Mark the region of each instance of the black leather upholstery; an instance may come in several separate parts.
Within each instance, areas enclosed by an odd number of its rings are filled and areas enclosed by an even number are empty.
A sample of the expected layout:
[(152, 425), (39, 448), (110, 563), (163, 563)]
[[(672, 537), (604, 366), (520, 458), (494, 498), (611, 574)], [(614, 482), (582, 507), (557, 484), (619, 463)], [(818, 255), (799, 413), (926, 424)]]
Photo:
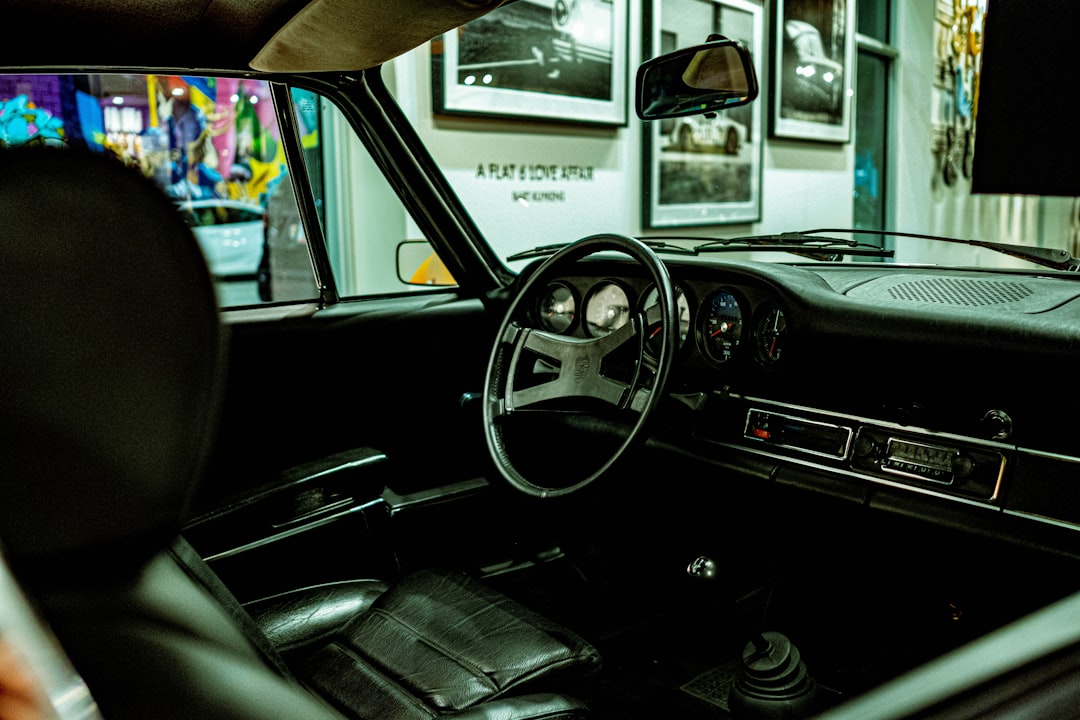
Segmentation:
[(357, 580), (330, 583), (279, 594), (245, 604), (245, 608), (262, 632), (277, 650), (284, 655), (311, 648), (315, 643), (328, 639), (360, 614), (368, 610), (377, 598), (387, 590), (388, 584), (378, 580)]
[(69, 573), (51, 583), (36, 577), (29, 585), (31, 591), (108, 720), (193, 720), (198, 719), (341, 720), (340, 715), (312, 694), (273, 671), (232, 618), (215, 599), (196, 585), (169, 556), (160, 553), (136, 570), (116, 576), (83, 577), (77, 581)]
[(182, 719), (321, 720), (432, 717), (525, 719), (581, 717), (583, 705), (551, 689), (595, 669), (600, 659), (588, 643), (462, 574), (422, 571), (389, 586), (375, 580), (301, 590), (241, 608), (203, 567), (173, 550), (214, 430), (222, 382), (224, 338), (210, 276), (193, 235), (164, 196), (136, 172), (111, 159), (67, 149), (0, 150), (0, 440), (0, 538), (16, 574), (38, 604), (109, 720)]
[(341, 719), (320, 699), (274, 672), (215, 598), (193, 582), (165, 550), (179, 530), (214, 430), (222, 375), (223, 337), (210, 275), (195, 240), (170, 202), (138, 173), (109, 158), (70, 150), (36, 148), (0, 150), (0, 381), (0, 458), (0, 541), (6, 546), (13, 571), (38, 605), (109, 720), (160, 718)]
[[(376, 599), (372, 606), (292, 665), (298, 676), (335, 702), (343, 711), (355, 717), (412, 717), (415, 711), (429, 718), (458, 712), (517, 693), (561, 689), (579, 683), (600, 667), (599, 653), (572, 632), (460, 573), (443, 570), (421, 570), (405, 576)], [(368, 677), (364, 693), (353, 692), (348, 677)]]

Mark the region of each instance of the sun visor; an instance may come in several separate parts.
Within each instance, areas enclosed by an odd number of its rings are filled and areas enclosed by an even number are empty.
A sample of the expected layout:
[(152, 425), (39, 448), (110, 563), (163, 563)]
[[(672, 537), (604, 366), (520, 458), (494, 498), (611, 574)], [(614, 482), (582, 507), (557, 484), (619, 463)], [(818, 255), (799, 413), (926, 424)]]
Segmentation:
[(360, 70), (381, 64), (418, 46), (439, 35), (485, 14), (502, 4), (503, 0), (354, 0), (313, 0), (276, 33), (250, 62), (252, 69), (269, 72), (311, 72)]
[(1071, 48), (1080, 18), (1080, 4), (1073, 0), (989, 0), (983, 31), (981, 71), (978, 81), (977, 105), (971, 191), (975, 193), (1044, 195), (1073, 197), (1080, 195), (1080, 176), (1076, 167), (1080, 152), (1080, 135), (1076, 131), (1076, 94), (1071, 80), (1074, 61)]

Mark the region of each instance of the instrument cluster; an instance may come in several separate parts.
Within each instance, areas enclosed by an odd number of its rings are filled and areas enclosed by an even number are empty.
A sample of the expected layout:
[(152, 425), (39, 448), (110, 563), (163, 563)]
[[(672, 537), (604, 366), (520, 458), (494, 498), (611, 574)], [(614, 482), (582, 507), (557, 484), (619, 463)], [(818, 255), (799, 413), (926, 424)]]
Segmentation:
[[(734, 361), (749, 358), (765, 367), (777, 367), (782, 361), (789, 330), (788, 313), (782, 303), (769, 291), (749, 284), (708, 282), (700, 280), (675, 281), (675, 291), (678, 308), (680, 350), (685, 355), (699, 358), (712, 367), (725, 367)], [(587, 338), (603, 337), (626, 325), (635, 314), (644, 312), (657, 302), (657, 290), (652, 284), (636, 278), (606, 277), (577, 277), (558, 279), (547, 284), (535, 303), (535, 319), (538, 327), (548, 332)], [(645, 350), (655, 357), (660, 349), (657, 343), (660, 327), (658, 323), (646, 329)]]

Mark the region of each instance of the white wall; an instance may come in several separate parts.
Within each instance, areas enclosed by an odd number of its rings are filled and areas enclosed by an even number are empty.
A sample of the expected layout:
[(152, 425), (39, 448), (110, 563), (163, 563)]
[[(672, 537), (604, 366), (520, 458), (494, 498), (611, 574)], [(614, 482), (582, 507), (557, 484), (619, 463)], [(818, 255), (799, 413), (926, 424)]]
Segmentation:
[[(393, 63), (402, 104), (482, 228), (513, 222), (513, 235), (491, 238), (498, 250), (573, 240), (591, 232), (611, 231), (635, 235), (660, 233), (642, 228), (643, 126), (630, 109), (627, 126), (614, 129), (478, 119), (435, 119), (431, 99), (430, 46), (425, 46)], [(934, 179), (939, 173), (931, 148), (935, 96), (932, 85), (935, 0), (896, 1), (894, 43), (900, 54), (895, 64), (891, 150), (889, 224), (895, 230), (1067, 247), (1072, 200), (971, 195), (965, 178), (949, 189)], [(763, 122), (762, 219), (754, 224), (680, 228), (678, 234), (727, 237), (751, 233), (852, 226), (854, 143), (834, 144), (768, 138)], [(897, 260), (909, 262), (958, 262), (993, 265), (1023, 264), (965, 246), (945, 246), (903, 240), (897, 241)], [(573, 165), (592, 168), (591, 179), (572, 183), (531, 180), (524, 182), (477, 171), (491, 167)], [(629, 0), (629, 78), (641, 61), (641, 0)], [(563, 192), (556, 204), (515, 202), (514, 191)], [(769, 60), (765, 58), (760, 103), (767, 103)], [(589, 218), (585, 225), (567, 221), (570, 216)], [(771, 46), (766, 7), (766, 48)]]
[[(482, 227), (488, 217), (514, 221), (517, 231), (513, 238), (493, 238), (494, 245), (511, 244), (516, 247), (571, 240), (589, 232), (611, 231), (629, 234), (660, 234), (642, 227), (643, 170), (642, 163), (643, 125), (630, 109), (627, 126), (614, 129), (566, 126), (550, 123), (504, 122), (496, 120), (434, 118), (431, 95), (430, 45), (395, 61), (394, 75), (401, 84), (398, 94), (406, 111)], [(805, 229), (812, 227), (850, 227), (852, 220), (850, 203), (837, 203), (835, 198), (852, 196), (853, 146), (780, 140), (765, 142), (762, 175), (762, 222), (750, 224), (679, 228), (679, 234), (725, 237), (750, 233)], [(539, 182), (524, 184), (478, 176), (477, 168), (490, 166), (572, 164), (594, 167), (594, 180), (570, 186)], [(513, 189), (565, 189), (566, 198), (553, 213), (550, 206), (525, 207), (512, 201)], [(630, 80), (641, 59), (641, 0), (630, 0), (629, 45)], [(561, 223), (559, 218), (571, 215), (590, 218), (588, 225)], [(764, 103), (768, 87), (763, 87), (760, 102)]]

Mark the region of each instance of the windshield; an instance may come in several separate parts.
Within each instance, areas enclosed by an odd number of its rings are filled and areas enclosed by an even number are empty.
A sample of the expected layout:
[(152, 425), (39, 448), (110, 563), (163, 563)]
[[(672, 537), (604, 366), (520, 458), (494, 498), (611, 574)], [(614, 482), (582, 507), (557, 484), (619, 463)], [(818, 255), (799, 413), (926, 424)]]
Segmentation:
[[(955, 17), (949, 4), (906, 4), (890, 26), (874, 18), (889, 13), (888, 3), (861, 3), (857, 22), (855, 3), (782, 3), (783, 22), (774, 22), (760, 4), (738, 0), (673, 0), (645, 5), (643, 18), (630, 18), (625, 0), (517, 0), (393, 62), (385, 75), (424, 141), (490, 244), (503, 259), (537, 246), (570, 242), (593, 233), (612, 232), (644, 237), (726, 238), (826, 228), (889, 230), (1076, 251), (1076, 203), (1072, 198), (972, 193), (972, 170), (983, 1)], [(739, 41), (751, 50), (763, 91), (756, 102), (715, 114), (642, 122), (633, 113), (633, 68), (657, 54), (703, 43), (711, 32)], [(1032, 269), (1032, 264), (991, 250), (918, 238), (870, 236), (859, 240), (895, 250), (892, 258), (844, 257), (847, 262), (875, 261)], [(743, 257), (778, 262), (807, 261), (788, 253), (756, 251)], [(967, 33), (954, 39), (960, 19)]]

